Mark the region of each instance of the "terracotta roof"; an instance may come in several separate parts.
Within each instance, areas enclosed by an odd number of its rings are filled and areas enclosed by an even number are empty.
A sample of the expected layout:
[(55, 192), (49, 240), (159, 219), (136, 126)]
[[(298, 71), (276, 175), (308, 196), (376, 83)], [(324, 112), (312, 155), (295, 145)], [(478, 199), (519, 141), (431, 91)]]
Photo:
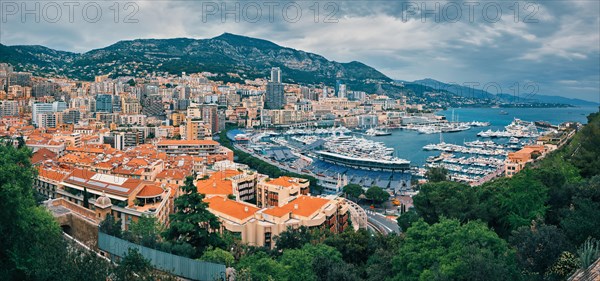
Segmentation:
[(39, 169), (38, 167), (38, 176), (44, 178), (45, 178), (59, 182), (65, 179), (69, 174), (68, 172), (51, 169), (48, 169), (44, 167), (40, 167)]
[(296, 186), (300, 185), (299, 181), (304, 180), (304, 179), (295, 178), (291, 177), (284, 176), (274, 179), (272, 179), (265, 184), (269, 184), (274, 185), (285, 187), (289, 187)]
[(185, 179), (186, 176), (184, 172), (180, 170), (176, 169), (165, 169), (156, 176), (157, 179), (170, 179), (181, 180)]
[(44, 161), (48, 159), (53, 159), (58, 155), (46, 148), (42, 148), (33, 153), (31, 160), (32, 164), (35, 164)]
[(156, 185), (147, 185), (142, 188), (142, 190), (135, 196), (138, 197), (145, 198), (156, 197), (162, 194), (164, 191), (162, 188)]
[(282, 217), (285, 215), (290, 214), (288, 213), (292, 212), (286, 209), (280, 208), (276, 207), (278, 208), (270, 208), (263, 211), (263, 213), (271, 216), (278, 217)]
[(235, 170), (225, 170), (223, 171), (214, 172), (208, 179), (198, 181), (197, 184), (198, 192), (203, 194), (212, 195), (228, 195), (233, 194), (233, 190), (232, 183), (228, 178), (238, 175), (242, 174), (242, 172)]
[(197, 187), (198, 193), (209, 195), (229, 195), (233, 194), (232, 186), (231, 181), (227, 180), (208, 179), (208, 180), (197, 181)]
[(209, 209), (219, 213), (233, 217), (240, 220), (244, 220), (249, 218), (253, 216), (259, 209), (253, 206), (225, 198), (226, 197), (214, 196), (216, 197), (207, 198), (203, 200), (209, 204)]
[(283, 214), (287, 212), (290, 212), (296, 215), (304, 217), (309, 217), (326, 205), (331, 201), (323, 198), (309, 196), (300, 196), (281, 207), (276, 207), (269, 209), (267, 214)]

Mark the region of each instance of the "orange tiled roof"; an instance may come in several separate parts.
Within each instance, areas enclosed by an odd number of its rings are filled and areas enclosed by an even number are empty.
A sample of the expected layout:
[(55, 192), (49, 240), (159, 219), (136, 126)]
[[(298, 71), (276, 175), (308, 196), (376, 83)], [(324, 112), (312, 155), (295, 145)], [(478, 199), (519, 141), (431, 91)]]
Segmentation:
[(308, 217), (312, 215), (331, 201), (323, 198), (309, 196), (300, 196), (281, 207), (275, 207), (264, 212), (271, 211), (266, 214), (284, 214), (290, 212), (296, 215), (304, 217)]
[(207, 198), (203, 200), (209, 204), (209, 209), (213, 210), (220, 213), (233, 217), (240, 220), (244, 220), (249, 218), (253, 216), (259, 209), (253, 206), (225, 198), (226, 197), (214, 196), (216, 197)]
[(219, 171), (211, 174), (209, 178), (205, 180), (201, 180), (197, 182), (198, 193), (213, 195), (228, 195), (233, 194), (232, 182), (228, 178), (241, 174), (242, 172), (235, 170), (225, 170), (223, 171)]
[(63, 180), (67, 177), (69, 173), (65, 171), (56, 170), (52, 169), (48, 169), (43, 167), (39, 167), (41, 168), (38, 168), (38, 176), (44, 178), (50, 179), (59, 182)]
[(168, 178), (177, 180), (181, 180), (185, 179), (185, 174), (183, 171), (176, 169), (165, 169), (156, 176), (157, 179), (168, 179)]
[(269, 182), (265, 182), (268, 184), (280, 186), (285, 187), (290, 187), (298, 185), (299, 184), (295, 181), (298, 179), (294, 178), (285, 176), (281, 176), (281, 177), (275, 179), (271, 179)]
[(142, 190), (135, 196), (138, 197), (147, 197), (145, 198), (152, 197), (156, 197), (162, 194), (164, 191), (162, 188), (156, 185), (147, 185), (142, 188)]
[(31, 160), (32, 164), (35, 164), (44, 161), (48, 159), (53, 159), (58, 155), (46, 148), (41, 148), (33, 154)]

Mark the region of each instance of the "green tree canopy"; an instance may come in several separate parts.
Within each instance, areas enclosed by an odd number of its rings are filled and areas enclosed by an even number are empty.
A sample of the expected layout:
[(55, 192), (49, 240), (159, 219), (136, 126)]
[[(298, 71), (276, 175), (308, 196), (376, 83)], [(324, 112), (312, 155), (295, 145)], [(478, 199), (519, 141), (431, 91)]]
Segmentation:
[(449, 174), (447, 169), (443, 167), (430, 167), (425, 174), (425, 176), (429, 181), (430, 182), (440, 182), (449, 180)]
[(384, 202), (389, 199), (390, 195), (389, 193), (384, 190), (380, 187), (376, 186), (373, 186), (369, 188), (365, 194), (366, 198), (370, 200), (374, 203), (376, 204), (380, 204)]
[(394, 280), (519, 280), (519, 274), (514, 259), (514, 252), (510, 249), (509, 245), (483, 223), (478, 221), (472, 221), (462, 225), (458, 220), (441, 218), (439, 223), (430, 225), (422, 220), (414, 223), (406, 233), (406, 238), (400, 247), (398, 253), (393, 259), (393, 267), (395, 274)]
[(343, 192), (349, 196), (351, 198), (358, 199), (358, 197), (364, 193), (364, 191), (362, 187), (360, 185), (356, 184), (349, 184), (343, 187)]
[(229, 252), (219, 248), (208, 248), (204, 253), (199, 259), (203, 261), (212, 262), (217, 263), (224, 264), (228, 267), (230, 267), (234, 265), (235, 259), (233, 255)]
[(203, 201), (204, 195), (197, 192), (197, 188), (193, 185), (193, 177), (189, 176), (185, 180), (185, 185), (181, 187), (182, 195), (175, 199), (175, 213), (170, 215), (170, 227), (162, 234), (166, 239), (176, 242), (189, 244), (196, 248), (196, 257), (201, 256), (204, 250), (209, 246), (219, 247), (223, 246), (223, 242), (218, 232), (220, 225), (218, 218), (208, 210), (208, 204)]
[(444, 216), (450, 218), (456, 218), (463, 222), (476, 217), (477, 213), (476, 207), (479, 203), (476, 192), (476, 188), (464, 184), (453, 182), (435, 182), (422, 185), (418, 194), (413, 197), (413, 200), (416, 212), (423, 217), (426, 222), (431, 223), (438, 222), (440, 217)]
[(545, 273), (558, 259), (562, 252), (570, 248), (568, 241), (562, 231), (555, 226), (543, 225), (538, 225), (534, 222), (531, 226), (523, 226), (514, 231), (509, 240), (516, 250), (517, 261), (521, 268), (528, 272), (528, 279), (533, 280), (542, 280)]

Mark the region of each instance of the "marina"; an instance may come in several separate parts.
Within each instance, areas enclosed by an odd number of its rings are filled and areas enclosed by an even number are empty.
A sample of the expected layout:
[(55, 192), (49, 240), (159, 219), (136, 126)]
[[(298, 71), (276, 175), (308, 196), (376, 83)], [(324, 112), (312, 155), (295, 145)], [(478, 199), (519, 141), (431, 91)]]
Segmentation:
[[(452, 180), (473, 184), (483, 182), (502, 173), (505, 159), (508, 153), (516, 151), (526, 145), (534, 143), (536, 138), (555, 131), (557, 127), (549, 122), (535, 121), (496, 114), (494, 119), (477, 121), (476, 116), (491, 116), (487, 114), (460, 114), (474, 121), (466, 122), (448, 122), (440, 114), (451, 114), (450, 110), (439, 114), (404, 118), (410, 122), (403, 124), (396, 124), (350, 129), (339, 125), (327, 128), (289, 128), (283, 131), (261, 130), (248, 132), (235, 137), (243, 142), (248, 141), (247, 147), (257, 154), (263, 155), (275, 163), (291, 170), (312, 175), (325, 183), (328, 191), (334, 193), (338, 191), (340, 183), (355, 183), (367, 187), (375, 185), (394, 190), (408, 189), (412, 180), (423, 179), (427, 170), (432, 167), (443, 167), (447, 169)], [(473, 128), (488, 128), (478, 132)], [(483, 109), (468, 109), (476, 112)], [(491, 112), (497, 109), (486, 109)]]

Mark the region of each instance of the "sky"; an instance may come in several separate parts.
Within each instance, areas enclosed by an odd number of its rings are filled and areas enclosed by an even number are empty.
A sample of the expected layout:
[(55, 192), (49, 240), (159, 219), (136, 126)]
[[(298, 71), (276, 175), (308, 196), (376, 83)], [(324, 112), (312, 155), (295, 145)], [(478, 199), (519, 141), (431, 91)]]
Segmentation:
[(556, 95), (600, 102), (600, 0), (550, 0), (535, 2), (491, 1), (400, 1), (396, 0), (376, 1), (282, 1), (276, 0), (254, 1), (250, 0), (232, 1), (134, 1), (120, 0), (90, 1), (23, 1), (1, 0), (0, 5), (0, 43), (7, 45), (41, 45), (60, 50), (79, 52), (105, 47), (118, 41), (142, 38), (210, 38), (226, 32), (269, 40), (280, 45), (319, 54), (329, 59), (341, 62), (360, 61), (377, 69), (391, 78), (409, 81), (430, 78), (449, 83), (456, 83), (490, 91), (529, 96), (537, 94)]

